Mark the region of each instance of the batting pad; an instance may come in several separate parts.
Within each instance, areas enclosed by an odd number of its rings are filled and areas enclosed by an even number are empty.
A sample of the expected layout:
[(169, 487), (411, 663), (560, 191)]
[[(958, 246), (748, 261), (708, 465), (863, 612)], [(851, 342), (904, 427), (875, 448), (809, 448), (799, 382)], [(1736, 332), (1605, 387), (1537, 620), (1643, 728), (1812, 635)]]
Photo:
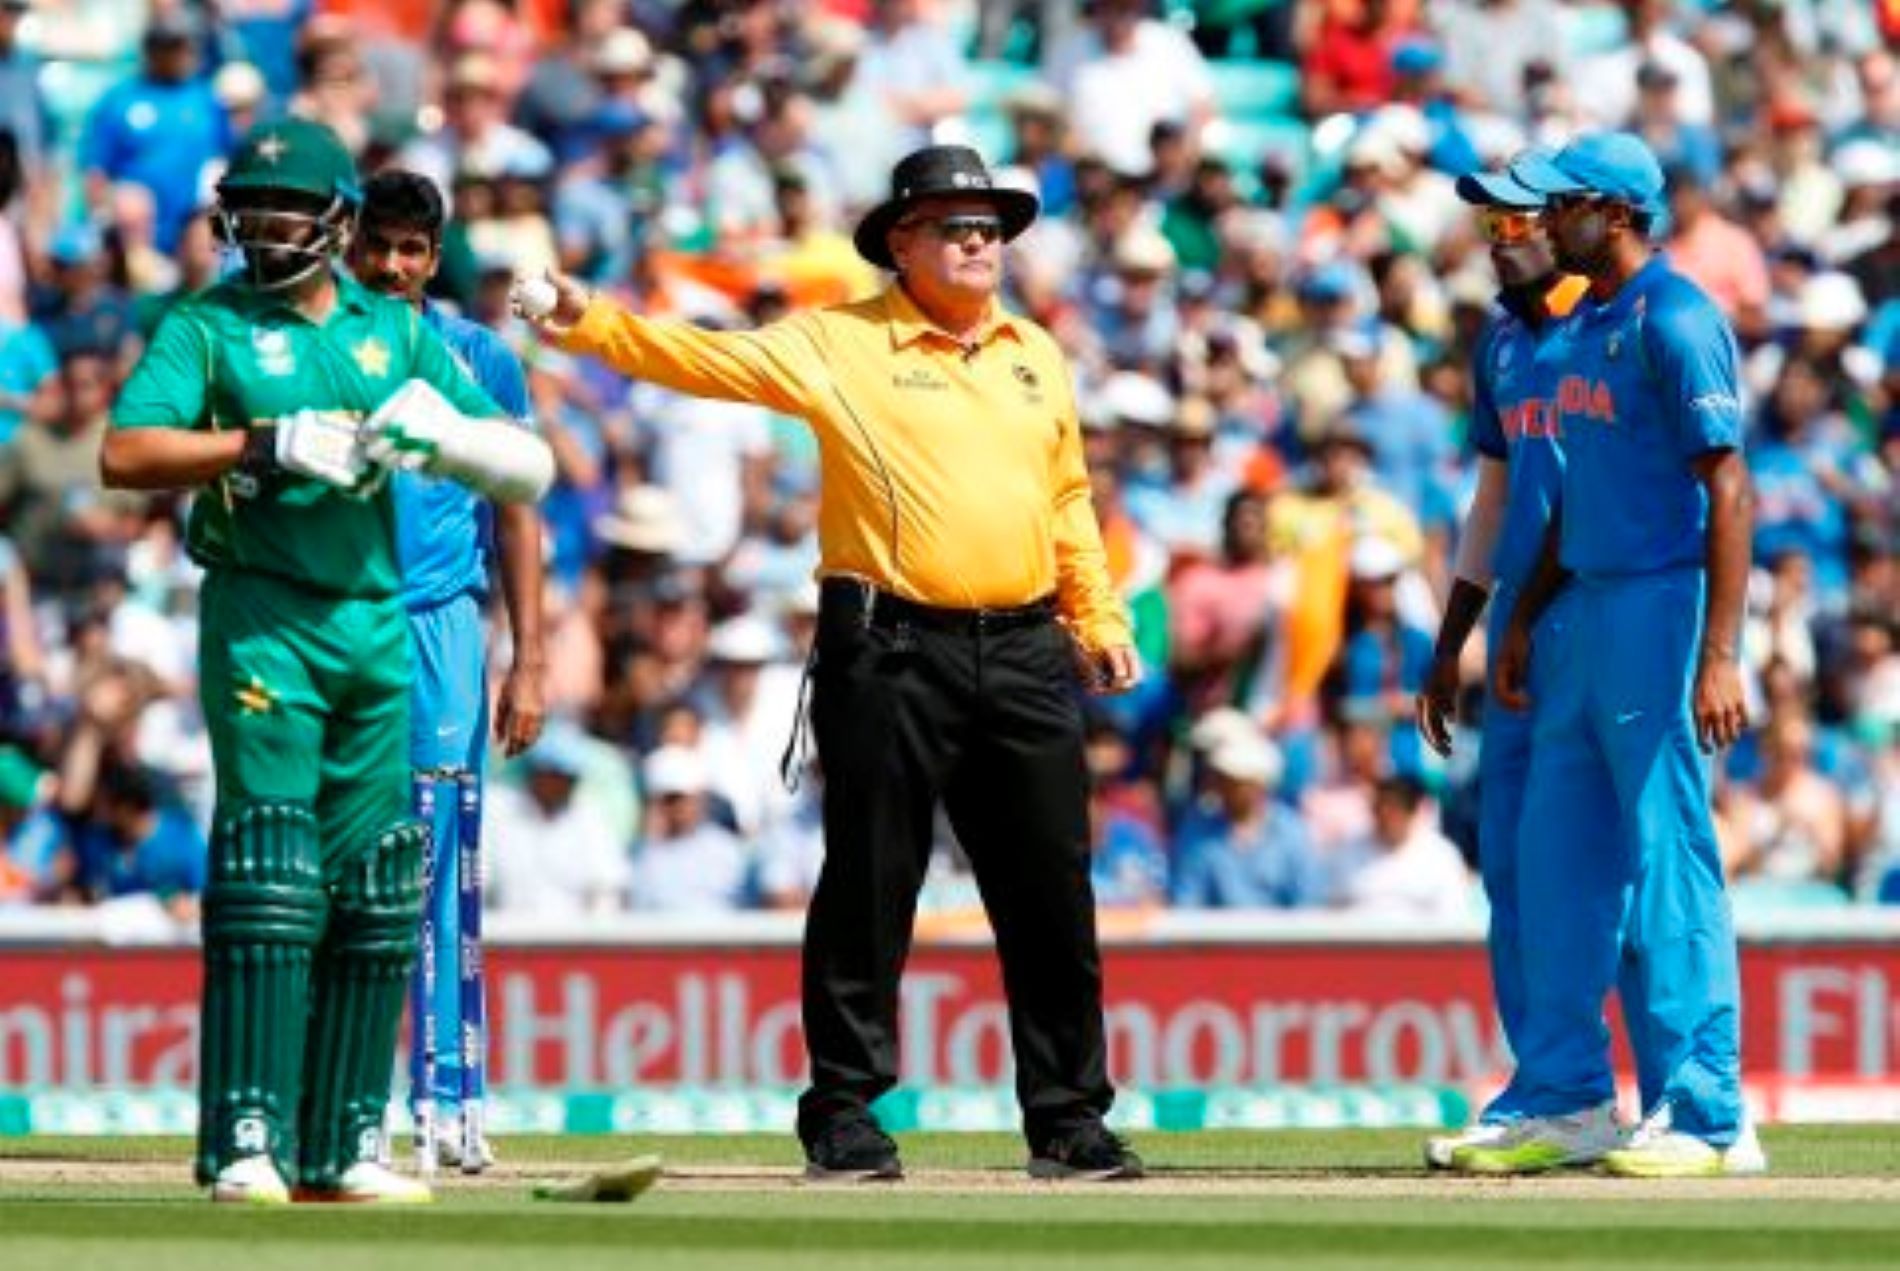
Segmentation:
[(377, 1159), (395, 1047), (411, 967), (417, 950), (422, 887), (421, 865), (429, 844), (428, 828), (412, 821), (386, 831), (366, 851), (341, 863), (330, 886), (331, 922), (312, 969), (313, 1018), (305, 1060), (299, 1180), (307, 1188), (334, 1189), (342, 1172), (357, 1161)]
[(208, 1185), (223, 1167), (238, 1158), (269, 1151), (287, 1176), (296, 1158), (296, 1125), (313, 952), (322, 934), (328, 900), (323, 892), (316, 822), (308, 807), (287, 803), (251, 803), (219, 818), (213, 832), (211, 878), (203, 903), (204, 991), (200, 1046), (200, 1127), (195, 1169), (200, 1183)]

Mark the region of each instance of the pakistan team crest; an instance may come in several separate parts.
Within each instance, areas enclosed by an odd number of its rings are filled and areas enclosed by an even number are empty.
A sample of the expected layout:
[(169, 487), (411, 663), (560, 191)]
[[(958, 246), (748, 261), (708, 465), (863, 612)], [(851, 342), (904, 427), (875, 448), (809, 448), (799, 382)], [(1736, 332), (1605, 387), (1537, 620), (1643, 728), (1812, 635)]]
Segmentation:
[(288, 333), (284, 330), (271, 328), (254, 328), (251, 333), (251, 342), (259, 371), (264, 375), (276, 378), (288, 377), (296, 374), (296, 362)]

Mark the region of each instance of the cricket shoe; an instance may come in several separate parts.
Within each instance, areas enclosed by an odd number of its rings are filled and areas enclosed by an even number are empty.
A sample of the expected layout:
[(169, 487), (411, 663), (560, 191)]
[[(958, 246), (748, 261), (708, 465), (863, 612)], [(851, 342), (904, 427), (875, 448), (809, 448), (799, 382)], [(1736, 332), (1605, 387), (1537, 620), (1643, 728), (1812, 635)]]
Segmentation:
[(1621, 1177), (1659, 1179), (1734, 1176), (1766, 1173), (1768, 1163), (1752, 1124), (1745, 1121), (1735, 1142), (1725, 1149), (1673, 1128), (1669, 1108), (1665, 1105), (1639, 1125), (1627, 1145), (1604, 1156), (1606, 1172)]
[(452, 1117), (439, 1124), (436, 1133), (436, 1158), (443, 1167), (458, 1168), (465, 1174), (479, 1174), (496, 1164), (496, 1157), (491, 1143), (485, 1133), (478, 1136), (477, 1150), (471, 1159), (464, 1159), (464, 1127), (460, 1117)]
[(1075, 1128), (1054, 1135), (1035, 1147), (1026, 1168), (1030, 1178), (1053, 1181), (1109, 1182), (1137, 1180), (1145, 1177), (1145, 1167), (1140, 1157), (1118, 1136), (1097, 1121), (1089, 1121)]
[(1499, 1176), (1537, 1174), (1561, 1168), (1593, 1165), (1625, 1142), (1625, 1133), (1617, 1119), (1614, 1101), (1608, 1101), (1572, 1114), (1523, 1118), (1510, 1124), (1494, 1142), (1459, 1148), (1453, 1152), (1451, 1168), (1462, 1173)]
[(372, 1204), (410, 1206), (434, 1204), (434, 1194), (426, 1184), (403, 1176), (373, 1160), (363, 1160), (351, 1166), (343, 1172), (334, 1187), (301, 1186), (296, 1190), (295, 1199), (300, 1203)]
[(1429, 1169), (1446, 1170), (1453, 1168), (1453, 1156), (1462, 1148), (1492, 1146), (1499, 1142), (1509, 1130), (1513, 1121), (1495, 1121), (1472, 1124), (1455, 1133), (1429, 1137), (1423, 1144), (1424, 1162)]
[(288, 1205), (292, 1195), (270, 1155), (244, 1156), (226, 1166), (218, 1173), (211, 1187), (211, 1199), (216, 1203), (262, 1206)]
[(805, 1174), (806, 1181), (821, 1183), (869, 1182), (894, 1182), (904, 1177), (896, 1143), (866, 1116), (840, 1118), (825, 1128), (806, 1145), (807, 1164)]

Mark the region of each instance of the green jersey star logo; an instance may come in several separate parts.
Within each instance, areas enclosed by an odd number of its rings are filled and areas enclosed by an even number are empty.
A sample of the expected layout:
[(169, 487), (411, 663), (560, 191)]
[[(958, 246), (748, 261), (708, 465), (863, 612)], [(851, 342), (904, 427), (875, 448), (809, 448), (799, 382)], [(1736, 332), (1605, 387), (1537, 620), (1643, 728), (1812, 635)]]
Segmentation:
[(275, 706), (277, 699), (275, 693), (254, 674), (248, 683), (239, 687), (234, 694), (242, 715), (260, 715), (269, 713)]
[(353, 347), (352, 355), (363, 374), (370, 377), (383, 378), (387, 376), (389, 369), (390, 353), (386, 345), (376, 337), (369, 337)]

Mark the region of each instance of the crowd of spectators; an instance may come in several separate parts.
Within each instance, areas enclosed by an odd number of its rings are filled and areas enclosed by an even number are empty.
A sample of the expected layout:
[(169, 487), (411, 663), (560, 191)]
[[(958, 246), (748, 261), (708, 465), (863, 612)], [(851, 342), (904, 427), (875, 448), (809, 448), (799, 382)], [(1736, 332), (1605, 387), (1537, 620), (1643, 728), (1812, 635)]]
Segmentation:
[[(180, 548), (183, 501), (102, 491), (95, 456), (117, 386), (171, 299), (220, 276), (210, 194), (222, 158), (249, 124), (287, 111), (325, 121), (356, 150), (365, 173), (391, 161), (431, 174), (454, 200), (438, 296), (517, 345), (561, 476), (547, 504), (552, 727), (543, 743), (492, 783), (486, 818), (491, 905), (543, 917), (658, 909), (710, 912), (803, 904), (821, 858), (818, 767), (789, 740), (815, 608), (814, 444), (799, 423), (758, 409), (681, 398), (535, 346), (505, 312), (509, 278), (556, 262), (649, 313), (738, 328), (880, 286), (847, 237), (900, 154), (928, 140), (976, 143), (1006, 179), (1038, 189), (1046, 215), (1010, 252), (1010, 303), (1053, 330), (1072, 356), (1105, 547), (1137, 621), (1147, 678), (1138, 693), (1089, 708), (1097, 889), (1102, 906), (1337, 908), (1419, 918), (1472, 912), (1476, 726), (1442, 764), (1410, 728), (1470, 479), (1468, 355), (1496, 286), (1453, 184), (1458, 173), (1591, 126), (1637, 130), (1667, 163), (1673, 198), (1665, 246), (1731, 316), (1744, 348), (1758, 532), (1744, 655), (1756, 729), (1721, 764), (1718, 816), (1739, 906), (1900, 903), (1900, 588), (1894, 480), (1900, 461), (1900, 77), (1892, 7), (1845, 0), (1230, 0), (1199, 5), (1112, 0), (260, 0), (0, 0), (0, 905), (145, 900), (187, 917), (202, 881), (210, 757), (194, 695), (195, 570)], [(977, 903), (947, 830), (923, 904), (952, 911)], [(1466, 664), (1466, 719), (1481, 727), (1480, 641)]]

